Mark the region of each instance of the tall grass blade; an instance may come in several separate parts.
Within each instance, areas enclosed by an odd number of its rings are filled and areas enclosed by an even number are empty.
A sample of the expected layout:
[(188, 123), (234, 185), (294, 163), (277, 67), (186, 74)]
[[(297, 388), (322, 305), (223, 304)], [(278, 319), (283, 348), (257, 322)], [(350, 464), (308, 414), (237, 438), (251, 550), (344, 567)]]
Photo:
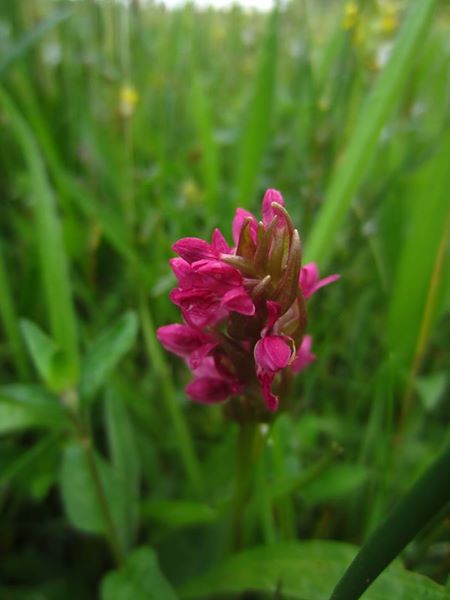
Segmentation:
[(238, 153), (236, 188), (236, 194), (235, 201), (247, 203), (254, 192), (257, 178), (269, 142), (270, 124), (273, 107), (276, 81), (276, 70), (278, 39), (278, 8), (276, 5), (269, 19), (266, 37), (262, 51), (258, 74), (255, 81), (255, 85), (246, 116), (245, 124), (240, 141), (240, 149)]
[(51, 186), (48, 180), (39, 148), (33, 135), (27, 124), (6, 93), (0, 89), (0, 101), (2, 105), (23, 152), (30, 179), (34, 203), (34, 216), (36, 223), (36, 234), (44, 287), (53, 337), (64, 353), (74, 380), (78, 371), (78, 358), (77, 331), (66, 256), (59, 219), (57, 214), (56, 203)]
[(51, 13), (49, 17), (40, 21), (35, 27), (30, 30), (25, 32), (21, 37), (6, 53), (0, 62), (0, 80), (2, 79), (13, 64), (24, 57), (45, 35), (49, 31), (56, 27), (60, 23), (69, 17), (72, 12), (71, 8), (66, 6), (58, 8)]
[(394, 510), (369, 539), (357, 555), (332, 593), (330, 600), (357, 600), (390, 563), (430, 520), (442, 510), (450, 500), (450, 444), (445, 449), (400, 502)]
[(194, 80), (192, 88), (192, 106), (194, 118), (201, 146), (201, 167), (206, 193), (206, 203), (211, 218), (217, 219), (217, 210), (220, 205), (218, 201), (219, 197), (220, 173), (218, 153), (214, 137), (214, 129), (212, 119), (212, 112), (205, 92), (201, 81), (198, 78)]
[(417, 51), (428, 29), (437, 0), (416, 0), (410, 7), (408, 18), (400, 32), (389, 62), (379, 78), (363, 107), (352, 138), (340, 162), (336, 167), (327, 192), (324, 205), (309, 238), (306, 251), (307, 261), (314, 260), (322, 264), (327, 260), (333, 248), (333, 240), (343, 221), (369, 164), (375, 153), (380, 133), (392, 110), (401, 95), (406, 81), (417, 59)]
[(22, 379), (26, 379), (28, 374), (28, 366), (20, 334), (17, 316), (14, 304), (12, 291), (6, 266), (3, 255), (1, 244), (0, 245), (0, 318), (4, 328), (5, 336), (10, 346), (10, 350), (17, 372)]
[(387, 340), (388, 348), (394, 353), (399, 366), (411, 371), (410, 380), (417, 374), (435, 316), (439, 289), (442, 283), (443, 267), (443, 258), (449, 235), (450, 211), (448, 200), (448, 191), (450, 187), (450, 172), (448, 168), (448, 158), (450, 154), (450, 133), (447, 133), (446, 138), (437, 150), (435, 156), (412, 181), (411, 190), (410, 214), (406, 238), (400, 256), (392, 294), (388, 317)]

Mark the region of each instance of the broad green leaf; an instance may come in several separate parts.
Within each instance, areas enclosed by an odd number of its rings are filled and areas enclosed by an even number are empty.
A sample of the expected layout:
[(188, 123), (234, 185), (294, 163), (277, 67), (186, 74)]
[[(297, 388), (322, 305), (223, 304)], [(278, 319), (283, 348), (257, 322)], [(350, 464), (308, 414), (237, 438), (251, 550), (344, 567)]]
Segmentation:
[(25, 319), (20, 322), (22, 332), (26, 342), (32, 360), (40, 376), (45, 383), (49, 384), (52, 360), (57, 351), (57, 347), (53, 340), (35, 324)]
[(165, 526), (175, 528), (179, 528), (210, 523), (218, 519), (220, 515), (219, 511), (204, 503), (187, 501), (153, 500), (142, 503), (142, 512), (151, 519)]
[(80, 389), (81, 396), (88, 399), (93, 396), (107, 379), (119, 362), (131, 348), (135, 342), (137, 331), (137, 319), (135, 313), (130, 311), (125, 314), (113, 325), (106, 330), (96, 339), (88, 350), (82, 364), (81, 374)]
[(68, 419), (65, 411), (54, 396), (38, 385), (19, 384), (0, 386), (0, 434), (16, 432), (31, 428), (59, 429), (68, 425)]
[(70, 388), (74, 380), (74, 376), (69, 362), (65, 353), (59, 349), (52, 339), (45, 334), (42, 330), (33, 323), (26, 320), (21, 320), (21, 327), (30, 355), (37, 370), (42, 379), (51, 390), (57, 392), (61, 392)]
[(316, 221), (308, 240), (306, 262), (313, 259), (323, 265), (333, 250), (333, 241), (349, 209), (355, 194), (375, 153), (380, 134), (392, 110), (401, 97), (407, 79), (417, 60), (417, 53), (430, 23), (433, 11), (437, 4), (437, 0), (417, 0), (409, 6), (409, 16), (400, 31), (389, 62), (378, 78), (362, 109), (350, 142), (334, 171), (325, 200), (324, 205)]
[(139, 456), (136, 439), (125, 402), (115, 389), (109, 388), (106, 394), (104, 403), (106, 428), (111, 461), (114, 469), (122, 483), (124, 493), (126, 497), (126, 541), (131, 542), (137, 527), (139, 491), (141, 474)]
[[(245, 551), (232, 557), (202, 576), (183, 587), (180, 591), (180, 595), (184, 600), (209, 599), (221, 594), (228, 598), (250, 591), (267, 594), (269, 598), (279, 596), (283, 598), (297, 600), (328, 600), (334, 586), (340, 576), (357, 552), (357, 548), (348, 544), (329, 541), (309, 541), (305, 542), (279, 543), (268, 547), (260, 547)], [(365, 600), (448, 600), (448, 594), (445, 589), (425, 577), (405, 570), (394, 564), (366, 593)]]
[(149, 547), (140, 547), (131, 554), (122, 568), (106, 575), (101, 584), (101, 600), (176, 600), (177, 596), (159, 568), (156, 553)]
[(444, 393), (448, 383), (449, 377), (448, 373), (442, 372), (438, 372), (416, 379), (416, 388), (424, 407), (428, 411), (432, 411), (436, 409), (444, 395)]
[[(97, 476), (93, 472), (87, 450), (80, 444), (74, 443), (66, 447), (63, 457), (60, 475), (60, 486), (65, 512), (71, 524), (79, 530), (89, 533), (108, 535), (108, 517), (105, 513), (104, 500), (115, 529), (119, 533), (122, 543), (126, 540), (128, 528), (126, 515), (127, 507), (127, 499), (123, 484), (117, 473), (108, 462), (93, 451)], [(97, 486), (98, 482), (101, 487), (101, 492)]]
[(365, 483), (367, 482), (368, 474), (367, 466), (360, 464), (337, 464), (329, 467), (315, 479), (304, 486), (301, 490), (302, 495), (311, 503), (317, 503), (338, 500), (353, 493)]

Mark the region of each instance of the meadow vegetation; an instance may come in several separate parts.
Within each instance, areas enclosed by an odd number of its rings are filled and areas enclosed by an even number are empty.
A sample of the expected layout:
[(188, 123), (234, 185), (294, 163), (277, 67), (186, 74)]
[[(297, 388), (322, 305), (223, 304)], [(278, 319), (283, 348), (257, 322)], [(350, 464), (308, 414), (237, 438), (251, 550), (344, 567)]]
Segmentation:
[[(269, 13), (196, 9), (192, 4), (170, 11), (150, 2), (24, 0), (0, 3), (0, 374), (0, 597), (12, 600), (94, 598), (107, 600), (233, 597), (326, 600), (355, 553), (449, 442), (450, 262), (448, 258), (450, 168), (450, 9), (438, 0), (336, 2), (293, 0)], [(156, 327), (180, 320), (167, 296), (175, 281), (168, 265), (173, 241), (189, 235), (208, 239), (218, 225), (231, 242), (231, 219), (238, 205), (257, 214), (266, 188), (280, 189), (301, 236), (305, 261), (317, 261), (322, 274), (341, 273), (341, 278), (309, 303), (309, 332), (314, 338), (315, 363), (296, 378), (289, 409), (260, 430), (260, 456), (250, 465), (251, 477), (237, 550), (230, 534), (236, 464), (237, 425), (226, 419), (221, 406), (203, 406), (188, 400), (183, 389), (190, 375), (182, 361), (168, 354), (156, 341)], [(442, 505), (400, 556), (410, 573), (394, 564), (363, 598), (448, 599), (449, 517)], [(448, 501), (448, 478), (441, 484)]]

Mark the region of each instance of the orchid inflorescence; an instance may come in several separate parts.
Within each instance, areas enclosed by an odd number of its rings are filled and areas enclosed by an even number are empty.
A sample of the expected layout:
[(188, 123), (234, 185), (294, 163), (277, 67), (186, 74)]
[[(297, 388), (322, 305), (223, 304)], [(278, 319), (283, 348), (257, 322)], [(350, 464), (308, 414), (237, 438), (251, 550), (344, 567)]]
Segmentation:
[(278, 408), (290, 379), (316, 359), (311, 351), (312, 337), (306, 334), (307, 318), (305, 301), (320, 288), (338, 279), (338, 274), (321, 279), (315, 262), (301, 266), (301, 241), (278, 190), (268, 189), (262, 201), (262, 221), (258, 222), (254, 215), (241, 208), (237, 208), (232, 227), (234, 247), (230, 247), (219, 229), (214, 230), (211, 243), (192, 237), (180, 239), (172, 248), (180, 256), (169, 261), (179, 285), (171, 293), (170, 298), (181, 310), (184, 322), (158, 328), (158, 339), (167, 350), (184, 358), (195, 378), (186, 386), (186, 393), (195, 401), (208, 404), (222, 402), (232, 398), (228, 405), (230, 415), (238, 419), (266, 420)]

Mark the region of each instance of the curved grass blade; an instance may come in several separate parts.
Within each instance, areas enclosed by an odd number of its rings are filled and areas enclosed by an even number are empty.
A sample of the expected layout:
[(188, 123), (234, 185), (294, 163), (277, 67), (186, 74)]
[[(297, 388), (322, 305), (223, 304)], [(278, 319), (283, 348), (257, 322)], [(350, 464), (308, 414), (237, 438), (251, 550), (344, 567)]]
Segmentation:
[(403, 549), (421, 530), (425, 525), (447, 505), (450, 500), (450, 443), (446, 448), (416, 483), (406, 496), (401, 501), (390, 515), (372, 535), (357, 555), (332, 593), (330, 600), (357, 600), (371, 584)]
[(409, 15), (400, 33), (389, 63), (381, 74), (363, 107), (352, 138), (339, 164), (333, 174), (323, 207), (312, 231), (307, 245), (306, 262), (313, 260), (323, 264), (328, 258), (333, 246), (332, 242), (345, 217), (357, 189), (375, 152), (381, 131), (395, 104), (400, 98), (406, 81), (417, 59), (417, 50), (420, 46), (430, 24), (433, 11), (438, 2), (434, 0), (417, 0), (410, 7)]
[(26, 122), (4, 90), (0, 90), (0, 101), (4, 109), (11, 127), (23, 152), (29, 175), (33, 196), (34, 216), (36, 224), (36, 231), (38, 250), (52, 333), (54, 339), (64, 353), (74, 382), (78, 373), (78, 348), (76, 322), (71, 292), (67, 261), (59, 218), (57, 214), (56, 201), (45, 170), (44, 163), (37, 142)]
[(276, 4), (269, 21), (267, 35), (262, 51), (261, 60), (252, 96), (246, 117), (245, 125), (240, 141), (240, 151), (236, 183), (235, 200), (243, 201), (251, 196), (254, 190), (257, 177), (269, 139), (270, 127), (270, 122), (273, 106), (276, 72), (276, 67), (278, 40), (278, 8)]

